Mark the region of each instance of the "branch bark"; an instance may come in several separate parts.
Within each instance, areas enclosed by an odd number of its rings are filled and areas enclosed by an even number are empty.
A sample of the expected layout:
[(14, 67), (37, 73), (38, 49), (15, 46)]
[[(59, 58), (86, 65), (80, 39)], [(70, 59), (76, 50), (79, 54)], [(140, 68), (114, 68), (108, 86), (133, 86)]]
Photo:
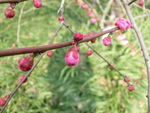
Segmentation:
[[(4, 50), (0, 50), (0, 57), (7, 56), (17, 55), (21, 54), (34, 53), (42, 53), (48, 50), (56, 49), (58, 48), (62, 48), (67, 46), (71, 46), (72, 45), (74, 41), (70, 41), (68, 42), (64, 42), (60, 43), (52, 44), (41, 46), (32, 47), (22, 48), (8, 49)], [(108, 33), (115, 32), (113, 31), (120, 30), (116, 27), (113, 28), (105, 31), (104, 31), (96, 33), (89, 37), (85, 38), (81, 41), (78, 43), (81, 43), (89, 41), (93, 39), (98, 38), (98, 37)]]
[(137, 36), (141, 49), (142, 52), (144, 57), (145, 63), (147, 68), (148, 82), (148, 90), (147, 94), (148, 102), (148, 113), (150, 113), (150, 59), (149, 54), (147, 50), (147, 48), (144, 42), (144, 40), (142, 34), (139, 30), (136, 24), (136, 22), (135, 22), (129, 7), (125, 0), (121, 0), (127, 14), (127, 15), (129, 18), (132, 24), (132, 26)]
[(28, 0), (0, 0), (0, 4), (5, 3), (17, 3), (26, 1)]

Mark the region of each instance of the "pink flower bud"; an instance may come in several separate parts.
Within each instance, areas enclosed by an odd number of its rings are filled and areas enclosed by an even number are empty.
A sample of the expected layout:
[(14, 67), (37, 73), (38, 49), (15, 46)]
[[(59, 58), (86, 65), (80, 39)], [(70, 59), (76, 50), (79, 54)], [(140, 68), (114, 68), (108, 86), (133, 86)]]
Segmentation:
[(89, 50), (86, 52), (87, 56), (91, 56), (93, 53), (93, 51), (91, 50)]
[(53, 51), (48, 51), (47, 54), (48, 57), (52, 57), (53, 55)]
[(88, 7), (88, 5), (86, 4), (82, 4), (81, 8), (83, 9), (87, 9)]
[(16, 5), (16, 3), (10, 3), (9, 6), (10, 8), (14, 9)]
[(6, 8), (5, 10), (5, 14), (6, 18), (13, 18), (15, 15), (15, 11), (11, 8)]
[(131, 27), (131, 23), (127, 20), (123, 18), (119, 19), (118, 19), (115, 24), (120, 30), (125, 31)]
[(12, 47), (16, 47), (18, 45), (14, 43), (13, 42)]
[(95, 43), (96, 39), (97, 38), (93, 39), (92, 38), (91, 43)]
[(19, 83), (26, 83), (27, 81), (27, 79), (25, 75), (21, 75), (18, 80)]
[(116, 68), (112, 65), (111, 64), (109, 68), (111, 71), (115, 69)]
[(7, 95), (6, 97), (0, 98), (0, 106), (4, 106), (5, 105), (7, 100)]
[(79, 63), (80, 59), (80, 55), (78, 51), (76, 46), (75, 46), (71, 48), (66, 52), (65, 59), (66, 64), (71, 67), (72, 66), (73, 66)]
[(130, 90), (131, 92), (135, 90), (135, 87), (133, 85), (129, 85), (128, 88), (129, 92)]
[(144, 4), (144, 0), (139, 0), (138, 3), (139, 6), (144, 6), (145, 2)]
[(94, 17), (90, 19), (91, 24), (92, 23), (96, 23), (97, 22), (97, 18)]
[(79, 41), (83, 39), (83, 34), (77, 32), (77, 33), (74, 34), (74, 39), (75, 41)]
[(28, 56), (25, 57), (20, 59), (19, 58), (18, 64), (18, 68), (23, 71), (28, 71), (32, 68), (34, 61), (32, 57)]
[(126, 82), (130, 82), (130, 78), (128, 76), (124, 76), (124, 81)]
[(61, 16), (57, 19), (61, 22), (62, 21), (64, 21), (64, 17), (62, 16)]
[(110, 36), (106, 37), (102, 40), (102, 43), (106, 46), (108, 46), (112, 44), (112, 40)]
[(39, 8), (42, 7), (42, 1), (40, 0), (33, 0), (34, 6), (35, 8)]
[(94, 14), (92, 10), (88, 10), (88, 12), (87, 12), (89, 16), (93, 15)]

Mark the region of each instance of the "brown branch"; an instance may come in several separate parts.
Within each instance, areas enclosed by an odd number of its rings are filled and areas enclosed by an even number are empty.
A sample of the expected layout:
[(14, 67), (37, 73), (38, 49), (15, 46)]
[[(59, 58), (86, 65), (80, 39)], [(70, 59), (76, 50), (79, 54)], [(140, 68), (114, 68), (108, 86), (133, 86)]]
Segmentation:
[(5, 3), (17, 3), (26, 1), (28, 0), (0, 0), (0, 4)]
[(139, 30), (136, 24), (136, 22), (135, 22), (129, 7), (125, 0), (121, 0), (127, 14), (127, 15), (129, 18), (132, 24), (132, 26), (136, 34), (141, 48), (144, 58), (147, 69), (148, 79), (148, 90), (147, 94), (148, 102), (148, 113), (150, 113), (150, 59), (149, 54), (147, 50), (147, 48), (144, 42), (144, 40), (142, 34)]
[(138, 0), (132, 0), (132, 1), (127, 4), (130, 5), (137, 1)]
[[(40, 53), (45, 52), (45, 51), (54, 49), (61, 48), (68, 46), (71, 46), (73, 42), (74, 41), (68, 41), (70, 42), (65, 42), (53, 44), (41, 46), (32, 47), (24, 48), (18, 48), (12, 49), (0, 50), (0, 57), (4, 56), (8, 56), (21, 54), (32, 53)], [(98, 37), (111, 32), (114, 32), (120, 28), (114, 27), (114, 28), (104, 31), (96, 33), (89, 37), (85, 38), (81, 41), (78, 43), (81, 43), (89, 41), (95, 38), (99, 38)]]

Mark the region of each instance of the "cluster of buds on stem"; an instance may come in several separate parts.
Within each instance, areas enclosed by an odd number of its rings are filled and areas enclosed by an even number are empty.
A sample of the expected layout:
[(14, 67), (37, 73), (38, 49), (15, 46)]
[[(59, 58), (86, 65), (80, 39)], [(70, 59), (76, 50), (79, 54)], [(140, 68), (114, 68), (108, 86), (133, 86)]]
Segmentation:
[(0, 98), (0, 106), (4, 106), (6, 104), (8, 97), (9, 96), (5, 96), (5, 97)]
[(110, 46), (112, 43), (112, 38), (109, 34), (109, 36), (103, 38), (102, 43), (106, 46)]
[(11, 3), (7, 6), (9, 7), (5, 9), (5, 17), (8, 18), (13, 18), (15, 15), (15, 10), (14, 9), (16, 5), (16, 3)]
[(80, 0), (76, 0), (76, 1), (80, 6), (82, 9), (86, 10), (87, 13), (90, 18), (90, 22), (92, 23), (96, 23), (98, 20), (98, 19), (95, 13), (92, 8), (91, 9), (87, 3), (84, 2), (86, 1)]
[(140, 6), (144, 6), (145, 3), (144, 0), (138, 0), (138, 5)]
[(135, 90), (134, 84), (133, 86), (130, 82), (130, 78), (127, 76), (122, 76), (124, 77), (124, 81), (128, 84), (128, 90), (132, 92), (133, 91)]

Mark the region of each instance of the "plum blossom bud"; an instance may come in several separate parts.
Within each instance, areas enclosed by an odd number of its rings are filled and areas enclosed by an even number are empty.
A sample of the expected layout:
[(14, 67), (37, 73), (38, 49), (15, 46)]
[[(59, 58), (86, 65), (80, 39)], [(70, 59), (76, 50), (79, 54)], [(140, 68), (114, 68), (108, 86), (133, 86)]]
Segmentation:
[(124, 76), (124, 81), (126, 82), (130, 82), (130, 78), (128, 76)]
[(94, 14), (92, 10), (88, 10), (87, 12), (89, 16), (95, 15)]
[(32, 57), (28, 56), (25, 57), (18, 60), (18, 68), (23, 71), (28, 71), (32, 68), (34, 61)]
[(79, 63), (80, 59), (80, 55), (76, 46), (71, 47), (66, 53), (65, 58), (65, 60), (66, 64), (71, 67), (72, 66), (74, 66)]
[(5, 10), (5, 14), (6, 18), (13, 18), (15, 15), (15, 11), (11, 8), (6, 8)]
[(102, 40), (102, 43), (106, 46), (108, 46), (112, 44), (112, 40), (110, 36), (106, 37)]
[(75, 41), (79, 41), (83, 39), (83, 34), (78, 32), (76, 32), (73, 37)]
[(131, 23), (127, 20), (123, 18), (119, 19), (118, 19), (115, 24), (120, 30), (125, 31), (131, 27)]
[(53, 55), (53, 51), (48, 51), (47, 54), (48, 57), (52, 57)]
[(144, 6), (145, 3), (144, 0), (139, 0), (138, 3), (139, 6)]
[(27, 81), (27, 79), (25, 75), (21, 75), (18, 80), (19, 83), (26, 83)]
[(84, 3), (85, 4), (82, 4), (81, 8), (83, 9), (87, 9), (88, 7), (88, 5)]
[(97, 18), (94, 17), (90, 19), (91, 24), (92, 23), (96, 23), (97, 22)]
[(131, 92), (135, 90), (135, 89), (134, 85), (129, 85), (128, 88), (129, 92), (130, 90)]
[(16, 7), (16, 3), (10, 3), (9, 6), (10, 8), (14, 9)]
[(91, 50), (89, 50), (86, 52), (87, 56), (91, 56), (93, 53), (93, 51)]
[(58, 17), (58, 21), (62, 22), (63, 20), (64, 22), (64, 18), (65, 17), (62, 16)]
[(116, 68), (112, 65), (111, 64), (109, 68), (111, 71), (115, 69)]
[(0, 98), (0, 106), (4, 106), (5, 105), (8, 98), (8, 96), (4, 96), (6, 97)]
[(42, 7), (42, 1), (40, 0), (33, 0), (34, 6), (35, 8), (39, 8)]

